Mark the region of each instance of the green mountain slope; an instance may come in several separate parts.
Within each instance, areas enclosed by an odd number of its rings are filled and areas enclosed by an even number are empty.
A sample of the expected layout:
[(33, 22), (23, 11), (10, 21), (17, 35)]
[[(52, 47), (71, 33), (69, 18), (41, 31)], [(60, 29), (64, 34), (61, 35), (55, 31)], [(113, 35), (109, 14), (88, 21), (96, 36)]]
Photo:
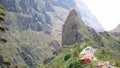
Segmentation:
[[(118, 39), (114, 36), (107, 32), (104, 32), (96, 33), (95, 30), (83, 24), (83, 21), (76, 15), (76, 11), (74, 8), (69, 14), (64, 25), (63, 26), (62, 37), (63, 35), (62, 40), (62, 45), (63, 47), (61, 48), (61, 52), (57, 55), (55, 57), (52, 61), (45, 65), (46, 68), (96, 68), (94, 67), (96, 62), (98, 62), (102, 61), (103, 62), (108, 61), (112, 64), (111, 65), (115, 66), (119, 66), (120, 65), (119, 61), (120, 57), (119, 58), (120, 54), (120, 43), (119, 39)], [(82, 63), (79, 57), (79, 53), (86, 47), (88, 46), (91, 46), (98, 49), (99, 50), (95, 52), (95, 56), (96, 56), (98, 60), (96, 61), (92, 61), (91, 63), (83, 64)], [(73, 28), (74, 24), (77, 27)], [(43, 66), (40, 66), (44, 68), (44, 64)]]

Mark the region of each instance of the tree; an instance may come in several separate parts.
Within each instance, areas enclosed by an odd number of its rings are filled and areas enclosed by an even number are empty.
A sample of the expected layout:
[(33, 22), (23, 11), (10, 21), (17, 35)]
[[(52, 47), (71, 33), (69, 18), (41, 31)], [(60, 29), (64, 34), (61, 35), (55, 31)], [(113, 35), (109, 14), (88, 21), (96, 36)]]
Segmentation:
[[(5, 27), (3, 26), (4, 25), (4, 21), (5, 21), (5, 13), (3, 9), (4, 8), (3, 5), (0, 4), (0, 42), (6, 43), (7, 41), (4, 37), (2, 37), (2, 35), (5, 32), (6, 29), (5, 29)], [(10, 66), (10, 62), (9, 61), (4, 61), (3, 57), (4, 58), (3, 55), (0, 54), (0, 66), (1, 66), (1, 68), (5, 68), (7, 66), (8, 67)], [(2, 48), (0, 48), (0, 50), (2, 50)], [(1, 46), (1, 45), (0, 45)], [(5, 66), (5, 67), (4, 67)]]
[[(5, 32), (6, 29), (5, 28), (2, 24), (4, 24), (5, 18), (5, 13), (3, 9), (4, 8), (3, 5), (0, 4), (0, 31)], [(5, 38), (0, 36), (0, 42), (6, 43), (7, 41)]]

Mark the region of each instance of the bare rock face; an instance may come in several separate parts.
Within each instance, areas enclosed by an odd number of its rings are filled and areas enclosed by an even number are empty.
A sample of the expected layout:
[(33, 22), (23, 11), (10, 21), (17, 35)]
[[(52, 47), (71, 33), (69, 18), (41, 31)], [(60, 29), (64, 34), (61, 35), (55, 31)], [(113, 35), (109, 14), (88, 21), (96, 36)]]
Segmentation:
[(62, 44), (63, 46), (68, 45), (75, 44), (73, 43), (80, 42), (81, 43), (86, 42), (90, 42), (88, 41), (93, 40), (97, 43), (98, 43), (98, 45), (104, 46), (104, 44), (103, 44), (101, 36), (98, 35), (96, 31), (92, 28), (91, 28), (88, 26), (86, 26), (81, 18), (82, 17), (79, 17), (75, 9), (74, 9), (72, 10), (71, 10), (62, 28)]
[(114, 35), (114, 36), (119, 37), (120, 35), (120, 23), (116, 28), (110, 31), (108, 31)]
[(110, 31), (112, 33), (120, 33), (120, 23), (116, 28)]
[(77, 41), (78, 27), (77, 28), (78, 21), (78, 17), (77, 13), (75, 9), (74, 9), (71, 11), (70, 12), (66, 20), (64, 26), (63, 24), (62, 33), (62, 45), (69, 45), (75, 43)]

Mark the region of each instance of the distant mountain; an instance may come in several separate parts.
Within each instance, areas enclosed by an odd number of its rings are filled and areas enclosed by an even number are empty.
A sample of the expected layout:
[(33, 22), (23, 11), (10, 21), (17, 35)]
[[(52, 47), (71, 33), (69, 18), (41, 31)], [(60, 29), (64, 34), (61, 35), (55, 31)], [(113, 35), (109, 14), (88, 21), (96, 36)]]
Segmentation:
[[(5, 22), (12, 22), (12, 26), (13, 25), (15, 29), (21, 30), (30, 29), (37, 31), (45, 31), (49, 30), (54, 31), (61, 31), (62, 29), (61, 30), (62, 25), (64, 22), (68, 14), (71, 9), (76, 8), (78, 9), (78, 13), (83, 20), (85, 24), (93, 28), (98, 32), (100, 32), (104, 31), (103, 27), (100, 24), (96, 18), (90, 11), (87, 7), (82, 1), (83, 0), (31, 0), (27, 1), (21, 0), (9, 0), (11, 1), (5, 0), (1, 0), (0, 3), (4, 5), (5, 7), (5, 9), (7, 13), (7, 21)], [(13, 16), (11, 17), (8, 16)]]
[(110, 32), (115, 33), (120, 33), (120, 23), (117, 27), (110, 31)]
[(78, 9), (78, 13), (80, 17), (81, 17), (85, 24), (95, 29), (96, 32), (101, 32), (106, 31), (104, 29), (97, 19), (89, 9), (84, 3), (82, 0), (75, 0), (76, 4), (76, 8)]

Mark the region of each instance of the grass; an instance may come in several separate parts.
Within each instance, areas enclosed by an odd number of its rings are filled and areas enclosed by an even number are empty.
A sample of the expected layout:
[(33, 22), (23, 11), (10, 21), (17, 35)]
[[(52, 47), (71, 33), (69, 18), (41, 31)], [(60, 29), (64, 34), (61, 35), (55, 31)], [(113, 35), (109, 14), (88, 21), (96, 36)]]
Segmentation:
[[(93, 61), (90, 63), (85, 64), (81, 64), (81, 60), (79, 58), (79, 54), (82, 50), (83, 49), (89, 45), (89, 43), (85, 43), (81, 45), (78, 43), (75, 44), (62, 49), (62, 52), (58, 54), (55, 58), (55, 59), (52, 60), (52, 61), (45, 65), (46, 68), (94, 68), (95, 61)], [(111, 64), (119, 67), (119, 62), (115, 62), (117, 61), (120, 61), (119, 58), (120, 60), (119, 55), (120, 57), (119, 50), (118, 52), (111, 49), (111, 50), (108, 48), (101, 47), (95, 52), (95, 56), (96, 56), (98, 60), (103, 61), (107, 61), (111, 62)], [(82, 45), (83, 48), (81, 48)], [(114, 64), (115, 63), (117, 64)], [(44, 68), (44, 65), (43, 67)]]

